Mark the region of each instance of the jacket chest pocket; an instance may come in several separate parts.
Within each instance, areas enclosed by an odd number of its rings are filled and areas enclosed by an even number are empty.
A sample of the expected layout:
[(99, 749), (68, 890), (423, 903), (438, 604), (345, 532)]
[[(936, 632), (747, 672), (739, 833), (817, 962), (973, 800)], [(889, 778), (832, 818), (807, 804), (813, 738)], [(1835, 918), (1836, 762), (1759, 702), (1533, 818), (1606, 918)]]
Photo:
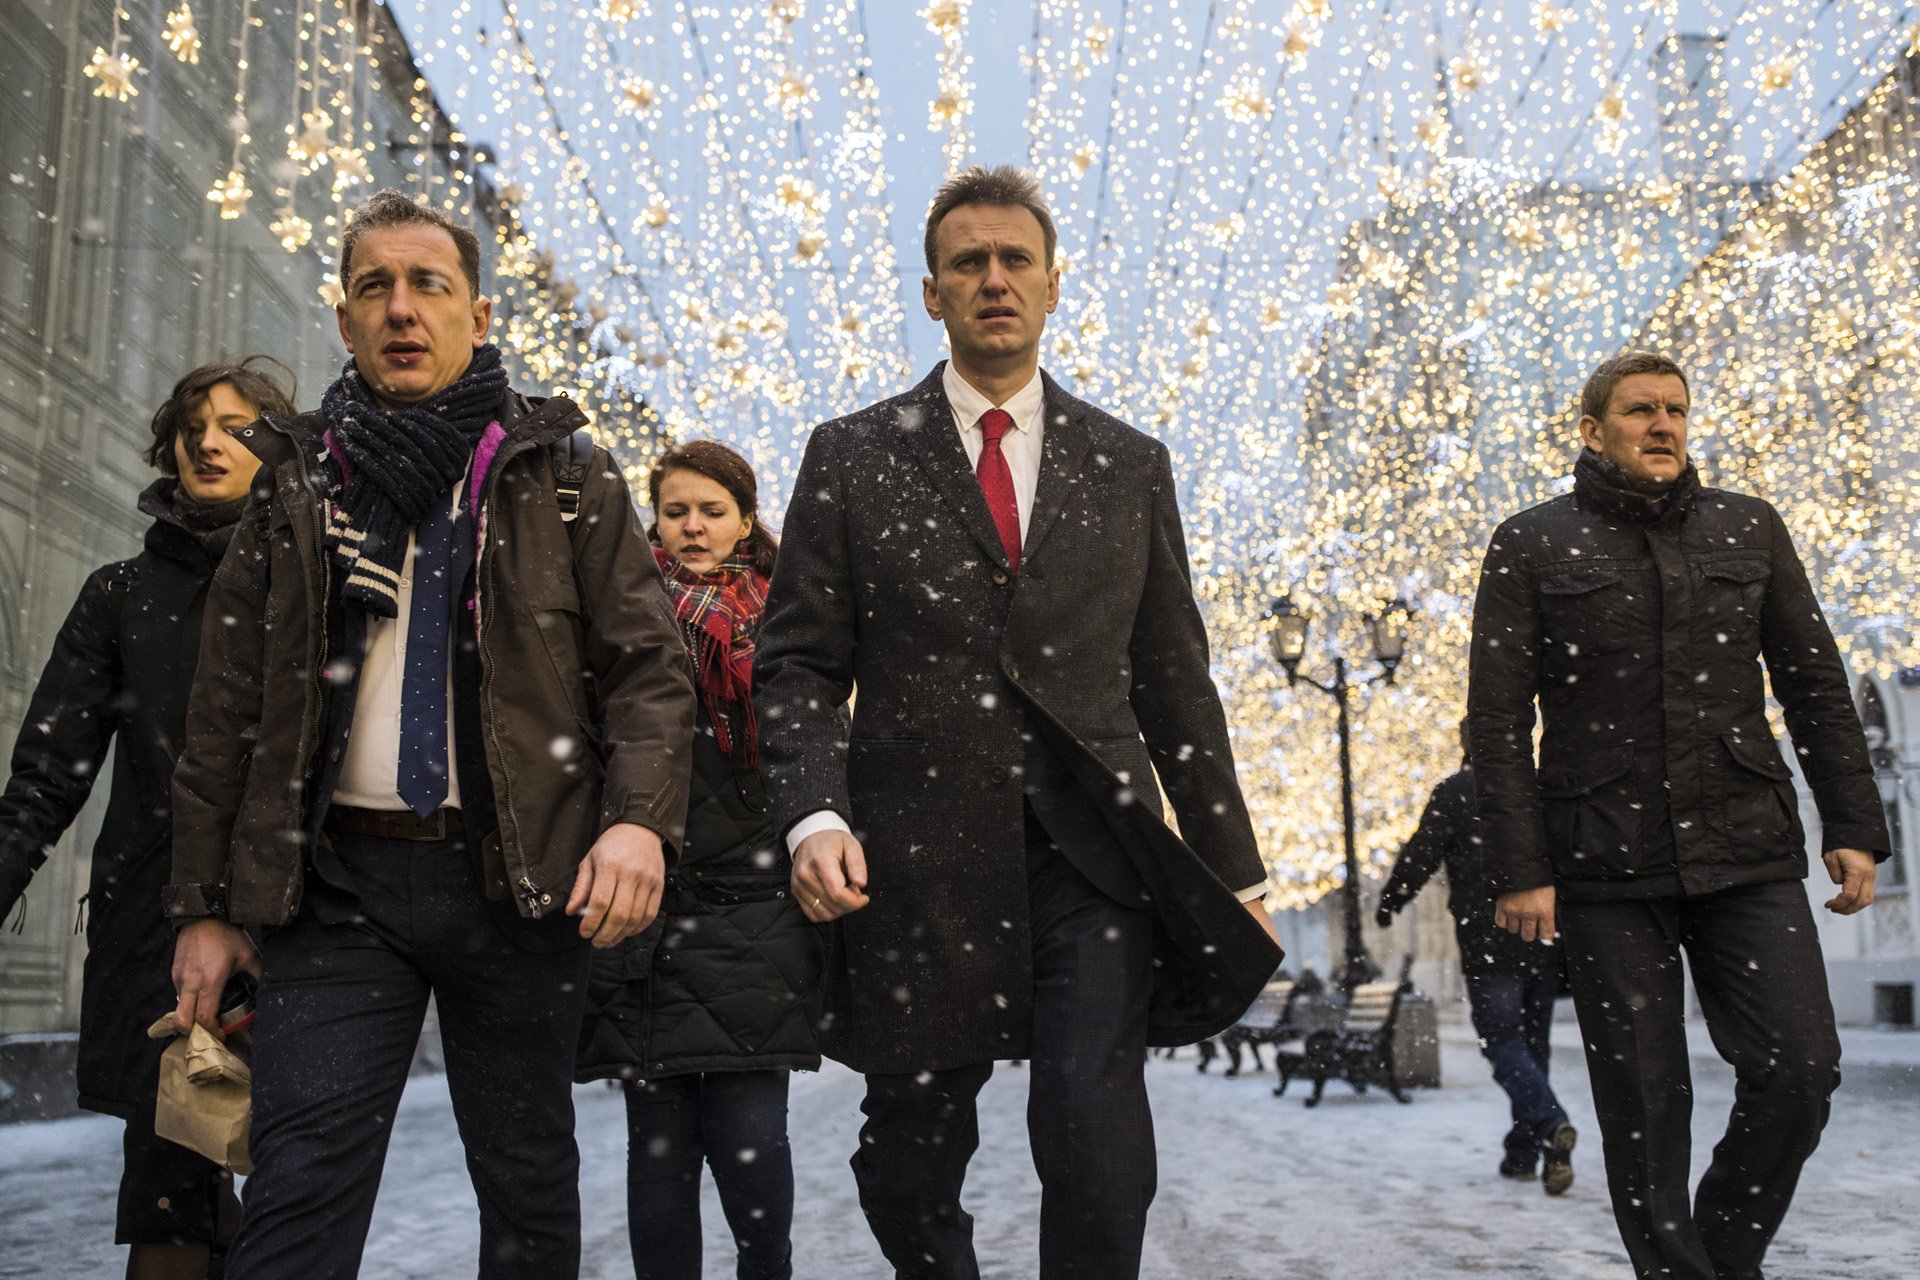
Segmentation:
[(1543, 648), (1559, 648), (1572, 658), (1614, 653), (1655, 642), (1657, 615), (1655, 601), (1646, 582), (1647, 574), (1608, 568), (1564, 569), (1541, 577), (1538, 588), (1541, 615)]
[(1716, 644), (1737, 646), (1741, 651), (1758, 652), (1761, 614), (1771, 573), (1771, 565), (1763, 559), (1712, 562), (1701, 569), (1696, 596), (1698, 625)]

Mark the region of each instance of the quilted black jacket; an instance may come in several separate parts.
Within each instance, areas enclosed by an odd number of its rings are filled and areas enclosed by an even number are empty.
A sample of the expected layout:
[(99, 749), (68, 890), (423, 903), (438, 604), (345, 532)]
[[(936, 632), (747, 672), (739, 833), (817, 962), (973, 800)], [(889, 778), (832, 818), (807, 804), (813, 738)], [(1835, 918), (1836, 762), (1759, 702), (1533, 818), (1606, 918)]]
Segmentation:
[(819, 933), (790, 898), (790, 860), (776, 835), (758, 770), (737, 767), (720, 751), (703, 707), (695, 737), (686, 840), (654, 925), (618, 947), (595, 953), (576, 1069), (576, 1078), (655, 1078), (706, 1071), (818, 1068), (821, 1059), (814, 1038), (821, 964)]

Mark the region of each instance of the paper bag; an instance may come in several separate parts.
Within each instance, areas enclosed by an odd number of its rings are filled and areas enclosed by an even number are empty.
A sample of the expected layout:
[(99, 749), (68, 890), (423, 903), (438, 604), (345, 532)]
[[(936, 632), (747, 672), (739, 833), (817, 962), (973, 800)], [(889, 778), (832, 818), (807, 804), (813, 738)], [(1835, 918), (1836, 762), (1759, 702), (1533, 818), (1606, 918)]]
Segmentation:
[(158, 1136), (188, 1148), (236, 1174), (245, 1175), (253, 1172), (248, 1150), (251, 1114), (251, 1075), (248, 1065), (203, 1026), (195, 1024), (187, 1035), (178, 1037), (170, 1016), (157, 1020), (147, 1031), (151, 1039), (174, 1037), (162, 1054), (155, 1128)]

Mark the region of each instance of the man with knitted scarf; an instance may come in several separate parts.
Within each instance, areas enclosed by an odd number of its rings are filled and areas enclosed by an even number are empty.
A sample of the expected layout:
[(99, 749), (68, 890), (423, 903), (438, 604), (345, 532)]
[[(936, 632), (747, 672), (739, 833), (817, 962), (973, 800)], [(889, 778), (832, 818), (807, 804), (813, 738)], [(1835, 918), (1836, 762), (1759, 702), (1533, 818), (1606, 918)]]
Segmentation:
[[(436, 1008), (450, 1089), (481, 1211), (480, 1277), (577, 1276), (580, 1223), (570, 1081), (590, 948), (616, 945), (651, 922), (684, 824), (695, 704), (684, 647), (628, 492), (609, 455), (594, 451), (570, 516), (558, 503), (554, 457), (586, 424), (567, 399), (531, 400), (514, 392), (494, 346), (473, 233), (396, 192), (380, 192), (354, 216), (342, 243), (340, 329), (351, 358), (316, 414), (262, 420), (240, 433), (262, 464), (232, 550), (214, 580), (200, 667), (226, 677), (195, 688), (175, 791), (177, 853), (165, 905), (179, 929), (174, 965), (179, 1024), (210, 1023), (235, 968), (264, 969), (254, 1039), (253, 1164), (230, 1274), (252, 1278), (357, 1273), (395, 1109), (430, 996)], [(257, 955), (242, 925), (261, 926), (265, 951)]]

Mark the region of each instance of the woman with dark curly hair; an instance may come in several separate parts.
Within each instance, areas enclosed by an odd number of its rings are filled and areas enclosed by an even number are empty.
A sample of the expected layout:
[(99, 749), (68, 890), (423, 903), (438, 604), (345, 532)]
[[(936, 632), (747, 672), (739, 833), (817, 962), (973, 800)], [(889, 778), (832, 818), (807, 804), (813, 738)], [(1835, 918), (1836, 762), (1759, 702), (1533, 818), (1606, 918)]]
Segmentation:
[(77, 1074), (80, 1106), (126, 1119), (125, 1164), (119, 1193), (116, 1240), (129, 1246), (129, 1280), (193, 1280), (220, 1273), (216, 1260), (238, 1217), (229, 1176), (205, 1158), (154, 1135), (154, 1115), (162, 1042), (147, 1039), (146, 1026), (176, 1003), (171, 974), (174, 933), (163, 918), (161, 897), (171, 863), (171, 779), (184, 736), (187, 699), (195, 677), (206, 590), (241, 514), (258, 462), (232, 435), (264, 413), (293, 414), (292, 394), (264, 364), (286, 369), (263, 355), (198, 367), (180, 380), (154, 417), (145, 460), (163, 473), (141, 495), (138, 508), (153, 519), (140, 555), (102, 567), (89, 577), (61, 630), (19, 732), (0, 809), (0, 920), (15, 908), (34, 873), (85, 803), (111, 743), (117, 738), (109, 807), (93, 855), (86, 909), (87, 937)]
[(790, 1232), (794, 1191), (786, 1127), (789, 1071), (819, 1066), (813, 1032), (820, 959), (813, 929), (790, 897), (788, 856), (775, 831), (758, 772), (758, 728), (752, 702), (752, 658), (778, 542), (757, 516), (757, 483), (749, 462), (724, 444), (699, 440), (670, 449), (649, 477), (656, 555), (692, 658), (700, 701), (686, 837), (655, 924), (626, 945), (596, 954), (577, 1074), (624, 1080), (630, 1133), (628, 1173), (629, 1231), (639, 1280), (697, 1280), (701, 1273), (700, 1178), (703, 1163), (710, 1165), (737, 1251), (741, 1280), (785, 1280), (792, 1275)]

